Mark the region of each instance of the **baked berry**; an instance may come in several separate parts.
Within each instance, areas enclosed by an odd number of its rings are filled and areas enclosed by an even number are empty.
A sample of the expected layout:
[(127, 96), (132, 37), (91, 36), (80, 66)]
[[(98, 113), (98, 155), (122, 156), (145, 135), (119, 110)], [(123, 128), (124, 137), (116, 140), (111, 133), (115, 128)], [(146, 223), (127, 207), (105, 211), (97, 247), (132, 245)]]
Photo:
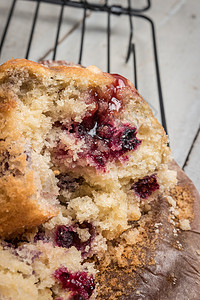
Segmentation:
[[(82, 224), (76, 224), (73, 226), (69, 226), (61, 225), (57, 227), (55, 235), (55, 241), (57, 246), (65, 248), (69, 248), (73, 246), (80, 250), (83, 256), (86, 252), (85, 251), (86, 246), (90, 247), (91, 243), (91, 242), (94, 238), (95, 233), (95, 229), (91, 224), (87, 222), (83, 222)], [(90, 234), (90, 235), (89, 239), (84, 242), (81, 241), (77, 232), (75, 231), (78, 226), (81, 229), (88, 229)]]
[(152, 174), (152, 175), (144, 177), (144, 178), (139, 180), (135, 183), (132, 186), (132, 188), (140, 198), (145, 199), (151, 195), (155, 190), (159, 189), (159, 185), (157, 181), (156, 174)]
[[(88, 131), (85, 127), (83, 130), (83, 124), (80, 124), (81, 128), (81, 138), (85, 140), (85, 144), (86, 146), (83, 152), (79, 153), (79, 158), (86, 158), (90, 164), (94, 164), (98, 168), (106, 167), (105, 166), (108, 161), (112, 161), (117, 159), (124, 154), (129, 151), (134, 150), (140, 145), (141, 141), (136, 138), (137, 131), (135, 127), (132, 127), (128, 124), (121, 124), (115, 125), (114, 121), (105, 120), (100, 122), (96, 121), (95, 126)], [(78, 128), (78, 135), (80, 130)]]
[(135, 149), (140, 142), (136, 137), (136, 128), (127, 128), (123, 133), (123, 134), (121, 138), (122, 148), (123, 150), (127, 150), (129, 151)]
[(72, 298), (75, 299), (89, 299), (93, 292), (95, 288), (95, 284), (94, 280), (93, 275), (89, 275), (85, 272), (80, 272), (72, 273), (68, 272), (67, 268), (63, 267), (61, 267), (55, 271), (54, 276), (59, 282), (61, 285), (63, 289), (68, 289), (73, 292), (75, 293), (73, 297), (78, 297), (76, 298)]
[(81, 242), (79, 237), (77, 233), (74, 230), (72, 226), (66, 227), (68, 226), (62, 225), (60, 225), (59, 227), (58, 225), (55, 236), (56, 245), (60, 247), (69, 248), (73, 246), (78, 247), (79, 249), (80, 242)]
[(45, 234), (44, 230), (43, 229), (39, 227), (37, 234), (34, 236), (34, 242), (35, 244), (38, 240), (42, 240), (44, 242), (48, 242), (49, 240), (49, 239)]

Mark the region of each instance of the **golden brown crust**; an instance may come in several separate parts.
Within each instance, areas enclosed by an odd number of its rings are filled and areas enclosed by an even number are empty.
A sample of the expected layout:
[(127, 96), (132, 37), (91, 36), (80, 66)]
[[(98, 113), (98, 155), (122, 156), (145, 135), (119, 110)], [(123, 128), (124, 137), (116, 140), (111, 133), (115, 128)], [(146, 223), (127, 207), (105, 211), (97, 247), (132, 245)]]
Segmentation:
[[(38, 201), (36, 181), (34, 172), (29, 168), (26, 154), (26, 142), (21, 132), (17, 129), (14, 114), (17, 104), (13, 94), (8, 90), (0, 88), (0, 236), (5, 237), (22, 232), (27, 228), (31, 228), (37, 226), (58, 214), (57, 208), (47, 203), (43, 204)], [(0, 67), (0, 76), (1, 80), (8, 75), (6, 74), (10, 68), (23, 67), (30, 64), (26, 63), (26, 60), (11, 60)], [(30, 65), (34, 68), (39, 64), (33, 63)]]
[(84, 84), (83, 78), (87, 78), (87, 82), (88, 86), (100, 85), (106, 85), (111, 84), (113, 80), (112, 76), (107, 73), (104, 73), (97, 68), (93, 66), (87, 68), (66, 66), (60, 66), (46, 67), (38, 63), (24, 59), (11, 59), (0, 66), (0, 83), (9, 71), (13, 72), (13, 70), (22, 68), (27, 70), (38, 75), (36, 76), (43, 78), (46, 76), (60, 76), (64, 79), (71, 78), (69, 79), (74, 80), (81, 85)]
[(39, 225), (52, 217), (56, 215), (56, 211), (51, 208), (45, 210), (37, 204), (39, 203), (34, 198), (36, 188), (34, 185), (34, 176), (33, 172), (29, 172), (21, 178), (14, 177), (11, 175), (6, 176), (0, 180), (0, 203), (1, 207), (0, 212), (0, 235), (4, 237), (8, 237), (9, 235), (19, 233), (24, 231), (24, 229), (33, 227)]
[(24, 142), (19, 133), (14, 131), (10, 131), (10, 136), (5, 139), (5, 137), (0, 140), (0, 236), (5, 237), (11, 234), (22, 232), (24, 229), (33, 227), (41, 224), (58, 213), (55, 207), (48, 205), (45, 207), (39, 204), (37, 198), (37, 188), (35, 185), (34, 172), (28, 168), (28, 164), (26, 160), (25, 148), (24, 147)]

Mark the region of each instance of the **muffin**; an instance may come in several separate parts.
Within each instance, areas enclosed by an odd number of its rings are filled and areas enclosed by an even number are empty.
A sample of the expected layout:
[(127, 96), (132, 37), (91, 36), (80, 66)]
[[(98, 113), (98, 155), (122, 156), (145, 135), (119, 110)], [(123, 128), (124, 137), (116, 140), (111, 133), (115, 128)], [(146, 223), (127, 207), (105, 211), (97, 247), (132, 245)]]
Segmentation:
[(168, 165), (171, 159), (170, 149), (167, 145), (167, 137), (162, 127), (154, 117), (148, 105), (142, 98), (129, 80), (117, 74), (104, 73), (94, 66), (84, 68), (78, 65), (44, 65), (21, 59), (13, 59), (0, 66), (0, 197), (1, 201), (0, 212), (0, 235), (2, 239), (1, 245), (0, 274), (1, 278), (0, 291), (1, 299), (23, 299), (42, 299), (95, 299), (95, 261), (103, 258), (107, 250), (108, 244), (130, 229), (133, 223), (142, 220), (145, 213), (149, 211), (152, 203), (160, 195), (167, 195), (176, 182), (176, 172), (168, 169)]

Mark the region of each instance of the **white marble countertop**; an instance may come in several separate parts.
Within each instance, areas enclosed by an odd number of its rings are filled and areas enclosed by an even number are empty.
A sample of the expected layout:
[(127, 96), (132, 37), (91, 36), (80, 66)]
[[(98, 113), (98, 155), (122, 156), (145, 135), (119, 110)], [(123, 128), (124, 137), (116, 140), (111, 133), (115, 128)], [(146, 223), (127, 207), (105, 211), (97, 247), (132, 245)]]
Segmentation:
[[(152, 7), (144, 14), (151, 18), (155, 23), (162, 89), (169, 137), (173, 155), (180, 167), (184, 167), (185, 172), (193, 181), (196, 186), (200, 191), (200, 136), (199, 132), (200, 114), (200, 0), (152, 0)], [(158, 95), (150, 26), (145, 20), (133, 17), (134, 32), (133, 39), (136, 49), (138, 84), (138, 90), (144, 98), (152, 107), (156, 117), (160, 120)], [(3, 46), (0, 60), (1, 64), (8, 59), (25, 57), (36, 6), (36, 2), (17, 0), (14, 11)], [(104, 71), (107, 71), (107, 14), (102, 12), (88, 12), (87, 16), (82, 61), (83, 65), (95, 64)], [(43, 59), (52, 59), (60, 7), (57, 5), (41, 3), (38, 12), (38, 17), (30, 50), (29, 59), (36, 61)], [(129, 20), (127, 16), (115, 16), (111, 15), (111, 28), (110, 51), (111, 57), (110, 72), (122, 74), (134, 81), (133, 74), (133, 57), (126, 65), (125, 60), (129, 37)], [(76, 63), (78, 62), (80, 46), (81, 28), (83, 16), (83, 11), (75, 8), (65, 7), (59, 38), (59, 45), (57, 49), (56, 59), (63, 59)], [(2, 35), (5, 26), (12, 0), (0, 0), (0, 36)], [(111, 0), (107, 3), (127, 6), (127, 1)], [(133, 7), (140, 7), (146, 0), (132, 0)], [(87, 2), (103, 2), (95, 0)]]

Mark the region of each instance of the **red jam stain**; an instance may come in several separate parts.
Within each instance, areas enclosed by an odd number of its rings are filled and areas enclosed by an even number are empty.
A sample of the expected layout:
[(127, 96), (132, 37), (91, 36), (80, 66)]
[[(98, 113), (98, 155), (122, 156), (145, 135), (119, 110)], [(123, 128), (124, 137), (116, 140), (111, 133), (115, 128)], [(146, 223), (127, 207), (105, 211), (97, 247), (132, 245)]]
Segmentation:
[(145, 199), (151, 195), (155, 190), (159, 189), (159, 185), (156, 178), (156, 174), (152, 174), (154, 175), (144, 177), (144, 178), (139, 180), (135, 183), (132, 186), (132, 188), (140, 198)]
[[(87, 222), (83, 222), (82, 224), (75, 224), (74, 227), (72, 226), (59, 225), (56, 230), (55, 235), (55, 241), (57, 246), (65, 248), (69, 248), (73, 246), (74, 246), (79, 250), (80, 250), (83, 256), (86, 252), (85, 251), (86, 246), (90, 246), (95, 234), (95, 229), (93, 225)], [(75, 226), (76, 228), (77, 226), (82, 229), (88, 229), (90, 234), (90, 236), (88, 240), (84, 242), (81, 241), (78, 234), (75, 230)]]
[(61, 267), (55, 271), (54, 276), (59, 282), (62, 286), (63, 289), (68, 289), (73, 292), (73, 298), (71, 299), (89, 299), (91, 296), (95, 288), (95, 284), (94, 280), (93, 275), (89, 275), (85, 272), (80, 272), (72, 273), (68, 272), (68, 271), (66, 267)]
[(116, 80), (114, 84), (113, 85), (118, 89), (119, 89), (129, 86), (128, 81), (126, 78), (121, 75), (117, 74), (111, 74), (115, 79)]
[[(81, 152), (78, 154), (80, 159), (86, 160), (89, 165), (94, 166), (98, 169), (105, 170), (105, 167), (108, 161), (116, 160), (128, 151), (136, 150), (142, 141), (136, 138), (137, 131), (135, 127), (128, 123), (123, 123), (115, 118), (123, 107), (123, 94), (122, 96), (123, 89), (132, 89), (129, 85), (127, 79), (117, 74), (113, 74), (114, 79), (114, 83), (108, 87), (106, 92), (102, 92), (101, 90), (90, 90), (87, 102), (90, 103), (95, 103), (95, 107), (92, 111), (88, 111), (86, 115), (81, 123), (74, 123), (67, 125), (59, 125), (65, 130), (79, 138), (85, 141)], [(67, 155), (67, 152), (60, 147), (57, 152), (57, 156), (62, 156)]]

